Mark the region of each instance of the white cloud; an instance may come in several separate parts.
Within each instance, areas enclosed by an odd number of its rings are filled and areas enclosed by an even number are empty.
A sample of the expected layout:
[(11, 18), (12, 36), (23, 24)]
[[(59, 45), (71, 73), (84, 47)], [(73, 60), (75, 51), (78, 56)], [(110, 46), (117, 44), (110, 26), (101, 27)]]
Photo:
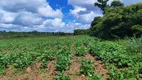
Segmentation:
[[(68, 19), (69, 21), (63, 21), (64, 16), (61, 9), (54, 9), (49, 5), (48, 0), (0, 0), (0, 32), (1, 30), (14, 31), (30, 31), (37, 30), (43, 32), (41, 31), (47, 32), (45, 31), (52, 32), (58, 32), (56, 31), (65, 32), (73, 32), (74, 29), (88, 29), (90, 26), (91, 21), (93, 20), (95, 16), (102, 16), (102, 13), (100, 9), (94, 6), (94, 3), (98, 0), (68, 0), (68, 4), (72, 5), (73, 7), (74, 8), (70, 10), (70, 14), (76, 18), (76, 20), (74, 21), (70, 21), (70, 18)], [(135, 3), (142, 2), (141, 0), (130, 1), (128, 0), (121, 0), (127, 5)], [(69, 14), (66, 14), (65, 19), (66, 19)], [(112, 0), (111, 0), (108, 3), (109, 5)], [(80, 20), (79, 21), (79, 22), (76, 21)]]
[(57, 28), (64, 27), (65, 25), (65, 23), (61, 20), (63, 19), (57, 18), (53, 19), (49, 19), (43, 22), (44, 27), (45, 26), (49, 26)]
[(83, 21), (84, 22), (89, 23), (93, 20), (95, 16), (102, 16), (102, 14), (98, 14), (93, 11), (89, 11), (89, 13), (86, 8), (82, 8), (82, 7), (75, 6), (74, 9), (75, 10), (70, 10), (71, 14), (76, 18), (79, 20)]
[(43, 32), (47, 32), (45, 31), (49, 30), (49, 32), (72, 32), (76, 29), (88, 29), (90, 26), (90, 24), (84, 24), (76, 22), (73, 22), (65, 23), (59, 18), (55, 18), (57, 19), (52, 19), (44, 21), (42, 25), (39, 25), (35, 26), (35, 30), (37, 30)]
[(38, 13), (42, 16), (47, 17), (58, 18), (62, 18), (63, 16), (63, 12), (62, 14), (61, 10), (57, 9), (58, 10), (53, 10), (48, 4), (47, 6), (43, 7), (45, 6), (39, 8), (38, 11)]
[[(31, 31), (35, 30), (44, 31), (53, 31), (54, 29), (58, 29), (58, 27), (64, 27), (65, 25), (66, 24), (62, 21), (63, 15), (62, 11), (59, 9), (54, 10), (49, 4), (46, 0), (0, 0), (0, 30), (15, 31)], [(51, 18), (53, 19), (48, 19)]]
[(9, 12), (15, 12), (16, 13), (22, 11), (26, 11), (34, 13), (37, 13), (44, 17), (53, 17), (54, 18), (59, 17), (63, 17), (63, 14), (60, 9), (55, 10), (51, 8), (51, 6), (45, 1), (47, 0), (0, 0), (0, 9), (1, 7), (4, 11), (5, 10)]
[(70, 10), (71, 14), (73, 14), (76, 18), (80, 18), (79, 17), (78, 13), (82, 11), (86, 11), (86, 8), (82, 8), (82, 7), (75, 6), (74, 8), (76, 8), (74, 10)]
[(61, 19), (57, 18), (56, 19), (52, 19), (44, 21), (42, 24), (38, 25), (27, 26), (23, 25), (13, 24), (8, 24), (0, 23), (0, 31), (6, 30), (7, 31), (16, 31), (20, 32), (27, 31), (25, 32), (31, 31), (38, 30), (36, 31), (45, 32), (72, 32), (72, 34), (74, 30), (77, 29), (88, 29), (90, 26), (90, 24), (84, 24), (76, 22), (74, 22), (64, 23)]
[[(84, 0), (68, 0), (68, 4), (70, 4), (74, 6), (94, 6), (94, 3), (98, 1), (99, 0), (86, 0), (88, 1)], [(109, 0), (108, 3), (108, 4), (112, 2), (114, 0)]]
[(14, 12), (10, 12), (6, 11), (0, 9), (0, 16), (1, 14), (0, 19), (0, 23), (8, 23), (20, 25), (30, 25), (41, 24), (43, 20), (38, 14), (24, 11), (15, 13)]
[(94, 6), (94, 3), (98, 1), (96, 0), (87, 0), (89, 1), (81, 0), (68, 0), (68, 4), (71, 4), (72, 5), (74, 9), (70, 10), (70, 13), (76, 18), (81, 21), (82, 21), (86, 23), (91, 23), (94, 18), (94, 17), (98, 16), (102, 16), (102, 14), (101, 10), (97, 7)]
[(26, 10), (32, 12), (36, 12), (39, 7), (47, 5), (46, 2), (46, 0), (0, 0), (0, 7), (1, 7), (6, 10), (9, 11), (14, 12), (18, 12), (22, 10)]
[(42, 23), (44, 20), (37, 14), (29, 12), (18, 12), (16, 18), (15, 16), (15, 21), (13, 23), (15, 24), (28, 26), (37, 25), (42, 24)]
[(10, 23), (14, 21), (16, 16), (16, 13), (13, 13), (5, 11), (1, 9), (0, 10), (0, 22), (5, 23)]
[(32, 28), (20, 25), (16, 25), (12, 24), (8, 23), (10, 24), (0, 23), (0, 31), (5, 31), (3, 30), (10, 31), (16, 31), (23, 32), (24, 31), (25, 32), (32, 31)]
[[(97, 7), (94, 6), (94, 3), (98, 1), (96, 0), (86, 0), (88, 1), (84, 0), (68, 0), (68, 4), (72, 5), (74, 9), (70, 10), (70, 12), (75, 18), (79, 20), (87, 23), (91, 23), (94, 18), (94, 17), (98, 16), (102, 16), (103, 15), (101, 10)], [(109, 0), (108, 3), (108, 4), (112, 4), (110, 3), (114, 0)], [(119, 0), (121, 1), (123, 0)]]

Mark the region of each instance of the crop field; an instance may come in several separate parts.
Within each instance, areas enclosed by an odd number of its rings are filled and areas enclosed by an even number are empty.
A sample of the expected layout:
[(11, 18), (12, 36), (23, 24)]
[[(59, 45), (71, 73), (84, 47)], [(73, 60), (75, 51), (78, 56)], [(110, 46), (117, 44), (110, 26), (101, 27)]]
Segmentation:
[(113, 41), (104, 41), (93, 37), (82, 35), (78, 36), (52, 36), (48, 37), (26, 38), (4, 39), (0, 40), (0, 80), (142, 80), (142, 38), (136, 38), (138, 39), (133, 38), (129, 39)]

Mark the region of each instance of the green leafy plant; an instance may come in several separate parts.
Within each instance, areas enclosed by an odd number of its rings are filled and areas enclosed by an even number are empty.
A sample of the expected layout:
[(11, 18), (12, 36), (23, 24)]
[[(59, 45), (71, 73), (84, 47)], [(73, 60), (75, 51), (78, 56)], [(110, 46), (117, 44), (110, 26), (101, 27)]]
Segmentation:
[(88, 78), (91, 80), (104, 80), (102, 76), (103, 75), (95, 74), (94, 74), (90, 77)]
[(95, 44), (97, 45), (92, 46), (92, 51), (94, 52), (94, 56), (95, 55), (101, 60), (105, 62), (107, 62), (112, 63), (118, 67), (123, 68), (121, 67), (125, 67), (132, 66), (134, 62), (135, 61), (131, 60), (131, 58), (127, 53), (127, 52), (126, 48), (121, 45), (119, 45), (119, 44), (107, 41), (105, 42), (99, 42)]
[(56, 65), (56, 69), (59, 71), (63, 71), (67, 69), (68, 67), (69, 69), (69, 65), (71, 64), (71, 57), (70, 52), (67, 51), (66, 53), (66, 50), (61, 50), (58, 55), (57, 58), (55, 65)]
[(111, 68), (108, 73), (109, 73), (110, 77), (109, 76), (109, 80), (138, 80), (138, 76), (137, 78), (138, 72), (137, 71), (130, 69), (125, 70), (123, 69), (118, 70), (117, 68), (113, 67), (111, 67)]
[(55, 54), (50, 51), (45, 51), (42, 53), (41, 54), (39, 57), (39, 62), (41, 62), (41, 68), (47, 68), (47, 66), (48, 62), (54, 60), (54, 58)]
[(71, 80), (71, 78), (64, 73), (59, 73), (57, 77), (52, 80)]
[(79, 56), (85, 56), (83, 55), (87, 54), (88, 50), (89, 52), (88, 48), (87, 48), (83, 46), (80, 46), (75, 48), (76, 52), (76, 55)]
[(93, 76), (95, 68), (94, 66), (94, 62), (89, 59), (84, 59), (86, 60), (82, 60), (80, 69), (82, 74), (86, 75), (87, 76)]
[(27, 67), (33, 63), (34, 63), (33, 59), (31, 54), (24, 52), (16, 52), (16, 51), (10, 54), (7, 54), (4, 58), (4, 62), (8, 64), (8, 65), (12, 65), (16, 68), (22, 68), (22, 69)]

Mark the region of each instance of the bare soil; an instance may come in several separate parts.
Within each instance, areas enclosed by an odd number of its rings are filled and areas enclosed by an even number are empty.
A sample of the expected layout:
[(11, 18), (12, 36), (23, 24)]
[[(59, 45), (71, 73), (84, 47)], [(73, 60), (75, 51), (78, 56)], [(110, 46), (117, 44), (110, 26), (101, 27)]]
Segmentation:
[(88, 59), (92, 60), (94, 63), (95, 69), (94, 73), (96, 73), (102, 75), (103, 75), (103, 79), (106, 80), (108, 80), (106, 79), (110, 76), (106, 73), (108, 73), (108, 70), (104, 65), (102, 61), (95, 59), (97, 58), (88, 53), (89, 54), (85, 55), (85, 58)]
[(70, 68), (67, 72), (66, 70), (66, 74), (73, 80), (87, 80), (89, 79), (85, 76), (80, 74), (80, 70), (81, 62), (82, 58), (80, 57), (78, 57), (74, 56), (72, 60), (72, 62), (70, 66)]
[[(54, 63), (55, 63), (54, 59), (53, 61), (50, 61), (47, 66), (49, 68), (45, 69), (40, 69), (41, 65), (41, 64), (42, 63), (38, 62), (34, 65), (30, 66), (25, 69), (24, 73), (20, 73), (20, 75), (18, 72), (18, 74), (14, 72), (15, 70), (14, 68), (10, 67), (9, 68), (7, 73), (3, 75), (0, 76), (0, 80), (51, 80), (55, 77), (56, 77), (57, 72), (56, 72)], [(96, 57), (93, 56), (88, 53), (84, 56), (86, 57), (79, 57), (73, 56), (72, 61), (72, 62), (69, 69), (64, 72), (73, 80), (88, 80), (88, 79), (84, 74), (83, 76), (80, 72), (80, 68), (82, 59), (91, 59), (94, 63), (95, 69), (94, 73), (99, 73), (97, 74), (103, 75), (104, 80), (108, 80), (106, 79), (110, 76), (107, 74), (108, 70), (104, 65), (102, 61), (97, 60)], [(73, 42), (70, 48), (71, 53), (74, 54), (75, 52), (74, 45), (76, 44)], [(83, 46), (86, 47), (88, 46), (84, 43)], [(9, 53), (12, 51), (7, 51), (5, 52)], [(52, 49), (51, 47), (51, 50), (56, 47), (55, 45)]]
[(3, 75), (0, 76), (0, 80), (52, 80), (55, 76), (56, 72), (55, 71), (54, 65), (54, 61), (50, 61), (52, 62), (49, 62), (48, 66), (47, 64), (48, 68), (49, 69), (45, 69), (43, 72), (40, 68), (40, 63), (36, 63), (36, 64), (30, 67), (28, 67), (26, 68), (24, 73), (18, 74), (14, 72), (14, 68), (11, 67), (9, 68), (7, 73)]
[[(72, 80), (88, 80), (86, 76), (80, 74), (80, 69), (82, 57), (78, 57), (74, 56), (72, 59), (72, 62), (70, 66), (69, 70), (66, 71), (66, 73), (71, 79)], [(76, 44), (73, 42), (70, 48), (71, 53), (74, 54), (75, 52), (74, 45)]]
[(140, 80), (142, 80), (142, 74), (139, 74)]

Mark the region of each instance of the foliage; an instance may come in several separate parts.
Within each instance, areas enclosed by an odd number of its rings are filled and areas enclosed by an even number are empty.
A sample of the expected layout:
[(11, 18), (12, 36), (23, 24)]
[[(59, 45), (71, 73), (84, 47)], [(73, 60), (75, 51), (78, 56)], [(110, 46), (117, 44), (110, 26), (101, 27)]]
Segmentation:
[(105, 8), (110, 6), (107, 5), (107, 2), (110, 0), (97, 0), (99, 1), (94, 4), (94, 5), (98, 7), (103, 11), (105, 11)]
[[(4, 40), (0, 40), (0, 74), (3, 74), (7, 72), (11, 66), (17, 69), (24, 69), (28, 67), (34, 67), (37, 62), (41, 63), (40, 67), (43, 68), (47, 68), (47, 66), (50, 61), (55, 63), (56, 72), (62, 72), (61, 75), (59, 73), (55, 79), (60, 80), (70, 80), (68, 76), (63, 73), (67, 70), (69, 70), (72, 60), (73, 62), (72, 57), (77, 55), (75, 54), (84, 55), (90, 51), (93, 56), (105, 63), (105, 66), (108, 68), (109, 72), (109, 80), (138, 80), (140, 77), (137, 75), (142, 74), (142, 60), (141, 45), (142, 41), (141, 38), (128, 38), (123, 40), (113, 41), (104, 41), (93, 37), (81, 35), (79, 36), (65, 36), (60, 37), (54, 36), (47, 37), (28, 38), (10, 39)], [(83, 74), (91, 80), (102, 80), (103, 75), (95, 74), (94, 71), (95, 67), (94, 66), (94, 62), (93, 62), (89, 59), (85, 59), (86, 60), (82, 60), (80, 69), (82, 74)], [(84, 56), (76, 56), (79, 57), (84, 58)]]
[(75, 30), (74, 31), (74, 35), (85, 35), (89, 34), (89, 31), (85, 29), (77, 29)]
[[(91, 30), (91, 35), (104, 39), (112, 39), (128, 37), (134, 37), (132, 36), (138, 37), (142, 36), (142, 25), (140, 21), (142, 20), (142, 4), (133, 4), (135, 5), (125, 6), (127, 7), (122, 6), (112, 7), (106, 9), (105, 12), (104, 16), (101, 19), (95, 18), (93, 22), (92, 23), (92, 26), (90, 30)], [(115, 5), (116, 5), (116, 3), (114, 4), (114, 2), (111, 4)], [(95, 21), (95, 24), (93, 24), (94, 23)]]
[(8, 32), (4, 31), (0, 31), (0, 39), (4, 39), (17, 38), (25, 38), (23, 37), (27, 38), (36, 37), (34, 38), (38, 37), (42, 37), (53, 36), (64, 36), (73, 35), (73, 33), (69, 33), (59, 32), (40, 32), (36, 31), (28, 32), (14, 32), (12, 31)]
[(142, 53), (142, 38), (128, 38), (130, 39), (121, 40), (119, 41), (120, 45), (123, 41), (123, 44), (122, 45), (126, 46), (127, 49), (131, 52), (135, 54), (137, 54)]
[(54, 57), (55, 53), (53, 53), (50, 51), (46, 51), (42, 52), (43, 53), (39, 56), (38, 57), (40, 58), (38, 58), (41, 63), (41, 68), (47, 68), (47, 66), (48, 62), (54, 60)]
[(103, 19), (100, 17), (95, 17), (91, 24), (91, 28), (90, 29), (91, 31), (94, 30), (95, 26), (96, 25)]
[(94, 73), (96, 74), (93, 74), (93, 76), (89, 77), (89, 80), (104, 80), (102, 76), (98, 74)]
[(5, 74), (7, 71), (7, 69), (1, 66), (0, 67), (0, 75), (3, 74)]
[(111, 4), (111, 7), (114, 7), (112, 8), (117, 7), (123, 6), (125, 5), (118, 0), (114, 0)]
[(109, 80), (138, 80), (137, 74), (138, 72), (134, 70), (130, 69), (125, 70), (123, 69), (117, 70), (117, 68), (113, 67), (111, 67), (109, 71), (109, 76), (110, 74)]
[(76, 55), (79, 56), (84, 56), (86, 53), (87, 55), (87, 53), (89, 50), (83, 46), (79, 46), (75, 48), (76, 51)]
[(87, 76), (93, 76), (94, 72), (94, 68), (95, 70), (94, 66), (94, 62), (89, 59), (84, 59), (86, 60), (82, 60), (81, 67), (80, 66), (81, 73)]
[(97, 45), (92, 45), (91, 48), (92, 46), (92, 50), (96, 56), (99, 56), (97, 57), (103, 61), (108, 62), (114, 64), (118, 67), (123, 67), (132, 66), (133, 64), (133, 60), (132, 62), (131, 57), (130, 57), (125, 53), (127, 53), (126, 48), (118, 44), (111, 42), (107, 42), (109, 41), (105, 42), (101, 42), (96, 44)]
[(7, 65), (12, 65), (16, 68), (22, 68), (22, 69), (27, 67), (33, 63), (34, 63), (32, 55), (26, 52), (15, 52), (17, 51), (14, 52), (10, 54), (6, 54), (4, 57), (4, 63), (7, 63)]
[(60, 51), (57, 57), (57, 60), (55, 64), (56, 65), (56, 69), (59, 71), (63, 71), (67, 69), (69, 66), (71, 62), (71, 57), (70, 52), (69, 52), (64, 49)]
[(65, 74), (63, 73), (59, 73), (61, 74), (58, 74), (58, 76), (52, 80), (71, 80), (71, 78)]

